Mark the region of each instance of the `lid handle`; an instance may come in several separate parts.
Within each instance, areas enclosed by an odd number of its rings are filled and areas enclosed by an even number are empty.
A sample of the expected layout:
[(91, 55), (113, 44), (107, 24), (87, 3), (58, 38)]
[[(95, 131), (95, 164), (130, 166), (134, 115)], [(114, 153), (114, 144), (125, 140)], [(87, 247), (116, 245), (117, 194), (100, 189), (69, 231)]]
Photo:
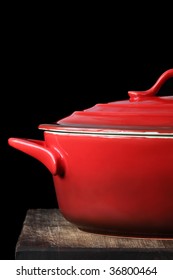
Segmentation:
[(130, 96), (130, 101), (134, 101), (142, 99), (146, 97), (148, 97), (155, 96), (158, 92), (161, 87), (169, 78), (173, 78), (173, 69), (168, 69), (170, 70), (165, 71), (159, 78), (151, 88), (145, 91), (128, 91), (128, 95)]

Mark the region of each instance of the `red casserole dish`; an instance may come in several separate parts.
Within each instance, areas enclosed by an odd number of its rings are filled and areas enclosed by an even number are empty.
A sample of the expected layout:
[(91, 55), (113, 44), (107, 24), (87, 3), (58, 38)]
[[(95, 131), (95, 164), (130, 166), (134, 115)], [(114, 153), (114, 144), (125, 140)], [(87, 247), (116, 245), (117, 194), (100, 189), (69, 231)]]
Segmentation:
[(49, 169), (52, 174), (59, 207), (65, 218), (82, 230), (100, 233), (115, 234), (125, 236), (140, 236), (173, 237), (173, 96), (155, 96), (160, 88), (168, 79), (173, 77), (173, 69), (166, 70), (150, 89), (145, 91), (134, 91), (128, 92), (130, 99), (103, 104), (99, 104), (83, 111), (76, 111), (72, 115), (52, 124), (41, 124), (38, 128), (44, 130), (44, 141), (37, 140), (13, 138), (8, 139), (9, 145), (38, 159)]

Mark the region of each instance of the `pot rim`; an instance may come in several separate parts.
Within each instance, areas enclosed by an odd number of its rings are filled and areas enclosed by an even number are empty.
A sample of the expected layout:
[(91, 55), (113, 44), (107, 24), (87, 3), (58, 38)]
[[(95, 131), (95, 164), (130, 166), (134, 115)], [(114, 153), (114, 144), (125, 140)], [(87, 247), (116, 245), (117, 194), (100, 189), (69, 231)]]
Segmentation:
[(159, 127), (144, 127), (139, 129), (138, 127), (131, 127), (131, 129), (130, 129), (126, 127), (118, 127), (113, 129), (107, 128), (94, 128), (82, 127), (84, 128), (79, 127), (75, 127), (65, 126), (54, 124), (40, 124), (38, 128), (45, 131), (46, 132), (58, 134), (70, 134), (77, 135), (82, 136), (80, 135), (97, 136), (105, 136), (109, 137), (120, 136), (126, 136), (143, 137), (164, 138), (173, 138), (173, 127), (165, 127), (164, 129)]

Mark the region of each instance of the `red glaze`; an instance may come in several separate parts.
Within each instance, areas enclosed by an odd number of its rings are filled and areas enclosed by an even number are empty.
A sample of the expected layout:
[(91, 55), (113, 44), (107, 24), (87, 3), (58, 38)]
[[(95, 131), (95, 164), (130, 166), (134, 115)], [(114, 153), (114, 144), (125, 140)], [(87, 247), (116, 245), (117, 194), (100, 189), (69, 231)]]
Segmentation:
[(56, 123), (56, 129), (59, 129), (58, 125), (60, 126), (84, 128), (111, 129), (118, 129), (129, 130), (133, 129), (138, 130), (146, 130), (155, 129), (159, 130), (172, 127), (171, 128), (173, 131), (173, 96), (159, 97), (155, 96), (158, 91), (163, 84), (169, 78), (173, 78), (173, 69), (169, 69), (161, 75), (161, 76), (151, 88), (146, 91), (133, 91), (128, 92), (130, 99), (121, 101), (112, 102), (105, 104), (97, 104), (90, 108), (83, 111), (76, 111), (71, 115), (57, 122)]
[(173, 137), (172, 122), (168, 131), (160, 127), (161, 132), (146, 131), (140, 130), (140, 133), (129, 130), (123, 132), (116, 129), (113, 132), (109, 130), (92, 129), (64, 128), (57, 125), (41, 125), (40, 128), (44, 129), (44, 141), (40, 141), (11, 138), (8, 140), (10, 145), (36, 158), (46, 165), (52, 174), (59, 207), (64, 217), (82, 229), (90, 231), (113, 234), (118, 234), (132, 236), (142, 236), (173, 237)]
[(154, 96), (157, 94), (161, 87), (168, 79), (173, 77), (173, 69), (168, 69), (170, 70), (165, 71), (159, 78), (153, 86), (149, 89), (145, 91), (130, 91), (128, 92), (131, 101), (139, 100), (148, 97), (146, 98)]

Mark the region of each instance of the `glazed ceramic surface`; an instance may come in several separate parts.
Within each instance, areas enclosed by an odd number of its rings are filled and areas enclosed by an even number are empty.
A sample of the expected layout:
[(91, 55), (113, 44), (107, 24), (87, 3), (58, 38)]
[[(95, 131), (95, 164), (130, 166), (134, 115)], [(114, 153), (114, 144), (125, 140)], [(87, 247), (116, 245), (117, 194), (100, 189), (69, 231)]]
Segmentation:
[(38, 127), (44, 130), (44, 141), (13, 138), (8, 139), (10, 145), (40, 160), (52, 173), (59, 207), (64, 217), (77, 226), (82, 229), (95, 232), (136, 236), (173, 236), (173, 96), (157, 97), (157, 92), (166, 80), (173, 77), (173, 68), (163, 73), (153, 86), (148, 91), (134, 92), (129, 92), (130, 99), (125, 101), (113, 102), (106, 104), (98, 104), (93, 107), (81, 112), (75, 112), (70, 116), (52, 124), (43, 124)]

